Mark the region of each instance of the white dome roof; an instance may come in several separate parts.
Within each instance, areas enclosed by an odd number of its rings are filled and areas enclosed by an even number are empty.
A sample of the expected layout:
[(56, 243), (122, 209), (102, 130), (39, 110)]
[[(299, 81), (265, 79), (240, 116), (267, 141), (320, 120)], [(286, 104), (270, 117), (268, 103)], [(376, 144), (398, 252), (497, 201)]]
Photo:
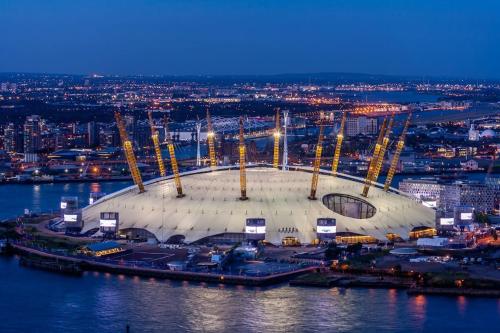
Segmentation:
[[(434, 227), (435, 221), (434, 211), (407, 197), (393, 192), (387, 192), (372, 186), (367, 199), (360, 195), (363, 187), (362, 183), (345, 177), (356, 178), (351, 176), (333, 177), (330, 172), (321, 172), (317, 192), (317, 200), (308, 200), (311, 183), (311, 173), (309, 168), (285, 172), (268, 167), (248, 167), (247, 172), (247, 193), (249, 200), (243, 201), (239, 200), (239, 170), (220, 168), (211, 173), (209, 168), (182, 174), (181, 179), (185, 197), (177, 199), (174, 182), (171, 177), (155, 179), (145, 184), (146, 193), (138, 193), (137, 187), (133, 186), (106, 196), (95, 203), (83, 209), (84, 231), (98, 227), (100, 212), (119, 212), (120, 228), (143, 228), (153, 233), (160, 241), (164, 241), (174, 235), (183, 235), (188, 243), (209, 236), (225, 233), (244, 233), (246, 218), (266, 218), (266, 240), (278, 245), (285, 236), (296, 236), (304, 245), (313, 242), (316, 238), (316, 223), (318, 218), (336, 218), (337, 232), (348, 232), (375, 237), (380, 240), (385, 240), (388, 233), (394, 233), (406, 239), (413, 228), (420, 226)], [(355, 218), (342, 215), (328, 208), (321, 199), (332, 193), (363, 201), (377, 210), (371, 218)], [(292, 235), (283, 233), (284, 229), (297, 231)]]

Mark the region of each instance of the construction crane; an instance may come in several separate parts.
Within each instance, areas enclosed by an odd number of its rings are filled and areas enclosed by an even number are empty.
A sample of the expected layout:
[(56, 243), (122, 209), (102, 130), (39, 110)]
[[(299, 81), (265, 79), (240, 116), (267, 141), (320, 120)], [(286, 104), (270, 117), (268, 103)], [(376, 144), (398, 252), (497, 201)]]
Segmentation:
[(117, 110), (115, 116), (116, 122), (119, 130), (119, 134), (122, 142), (123, 148), (128, 165), (134, 182), (137, 186), (139, 190), (139, 194), (145, 192), (145, 190), (141, 175), (138, 167), (136, 158), (134, 153), (132, 144), (128, 137), (121, 115)]
[(399, 161), (400, 155), (404, 146), (406, 134), (411, 120), (412, 114), (410, 113), (405, 123), (404, 127), (397, 144), (396, 150), (392, 159), (390, 167), (387, 176), (384, 186), (384, 191), (388, 191), (392, 182), (393, 177), (395, 173), (396, 168)]
[(148, 111), (148, 117), (149, 123), (151, 130), (151, 136), (153, 143), (156, 157), (160, 174), (161, 178), (166, 176), (166, 171), (161, 151), (160, 146), (159, 140), (159, 136), (158, 132), (154, 126), (154, 124), (151, 111)]
[(183, 194), (182, 186), (180, 178), (178, 164), (176, 159), (174, 147), (170, 134), (168, 127), (168, 119), (165, 115), (164, 121), (165, 123), (166, 139), (167, 147), (169, 152), (172, 170), (174, 175), (174, 180), (177, 191), (177, 198), (181, 198), (185, 196), (185, 194)]
[(316, 153), (313, 168), (313, 172), (311, 184), (311, 189), (310, 194), (308, 198), (311, 200), (316, 200), (316, 194), (319, 176), (319, 172), (321, 163), (322, 147), (324, 131), (324, 124), (321, 120), (320, 125), (318, 141), (316, 149)]
[(217, 165), (217, 163), (215, 155), (214, 138), (215, 134), (213, 130), (213, 128), (210, 116), (209, 110), (207, 109), (206, 117), (207, 121), (207, 131), (208, 129), (207, 135), (207, 139), (209, 148), (210, 168), (215, 169)]
[(239, 153), (240, 175), (240, 187), (241, 193), (240, 200), (247, 200), (248, 198), (246, 194), (246, 177), (245, 160), (246, 148), (245, 150), (244, 134), (243, 119), (244, 118), (240, 117), (239, 124), (240, 127), (239, 132)]
[(281, 133), (280, 132), (281, 128), (280, 119), (280, 115), (279, 108), (276, 109), (276, 114), (275, 119), (276, 125), (274, 135), (274, 141), (273, 168), (279, 169), (279, 149), (280, 137)]
[(340, 157), (341, 147), (344, 135), (343, 134), (347, 115), (347, 111), (344, 111), (343, 114), (339, 131), (337, 135), (337, 142), (336, 144), (334, 156), (332, 164), (332, 173), (335, 177), (336, 175)]
[(362, 194), (366, 198), (372, 183), (376, 182), (382, 166), (383, 165), (383, 161), (389, 140), (389, 137), (391, 133), (394, 120), (394, 116), (392, 116), (386, 129), (382, 141), (383, 142), (379, 145), (377, 141), (376, 150), (378, 145), (378, 152), (375, 156), (375, 152), (373, 158), (370, 164), (371, 168), (369, 170), (365, 183)]

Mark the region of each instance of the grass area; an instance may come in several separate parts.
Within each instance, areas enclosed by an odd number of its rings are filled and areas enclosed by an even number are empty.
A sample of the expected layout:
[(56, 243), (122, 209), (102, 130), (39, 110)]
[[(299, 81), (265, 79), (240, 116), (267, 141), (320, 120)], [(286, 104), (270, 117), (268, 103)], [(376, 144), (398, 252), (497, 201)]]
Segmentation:
[(77, 240), (72, 238), (66, 237), (59, 237), (55, 238), (47, 236), (37, 235), (33, 240), (36, 245), (41, 247), (53, 250), (66, 250), (71, 252), (76, 250), (81, 246), (89, 242), (82, 240)]
[(308, 273), (300, 276), (294, 279), (294, 281), (300, 283), (311, 284), (328, 285), (330, 281), (330, 280), (327, 275), (315, 272), (311, 272), (313, 273)]
[(483, 279), (471, 278), (468, 273), (462, 272), (441, 272), (439, 273), (425, 273), (425, 284), (432, 287), (452, 288), (455, 287), (465, 288), (482, 289), (500, 289), (500, 284), (498, 281)]
[(389, 250), (381, 250), (383, 251), (372, 252), (367, 254), (356, 256), (349, 258), (348, 262), (347, 263), (351, 268), (358, 269), (363, 269), (370, 268), (372, 264), (373, 261), (383, 257), (389, 254)]
[(46, 215), (42, 215), (34, 217), (22, 217), (21, 220), (24, 224), (38, 224), (40, 223), (48, 220), (55, 217), (55, 215), (51, 215), (45, 214)]

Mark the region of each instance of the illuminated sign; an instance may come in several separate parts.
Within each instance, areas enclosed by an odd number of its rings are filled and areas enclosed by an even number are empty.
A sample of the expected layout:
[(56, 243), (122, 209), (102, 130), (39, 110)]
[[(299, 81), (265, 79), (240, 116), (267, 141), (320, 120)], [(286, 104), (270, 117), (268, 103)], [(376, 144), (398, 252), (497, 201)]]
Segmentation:
[(64, 217), (64, 222), (77, 222), (78, 220), (78, 215), (74, 214), (64, 214), (63, 219)]
[(460, 215), (460, 219), (463, 220), (472, 220), (473, 218), (473, 213), (461, 213)]
[(317, 226), (317, 233), (325, 233), (327, 234), (336, 233), (336, 226)]
[(265, 234), (266, 230), (266, 227), (264, 226), (246, 226), (245, 231), (245, 233), (250, 234)]
[(317, 221), (316, 225), (316, 229), (317, 235), (320, 240), (330, 240), (335, 238), (336, 230), (336, 219), (334, 218), (318, 218)]
[(60, 205), (61, 210), (62, 209), (66, 209), (67, 207), (67, 202), (61, 202)]
[(264, 218), (248, 218), (246, 219), (245, 230), (246, 238), (250, 240), (263, 240), (265, 239), (266, 229), (266, 222)]
[(95, 198), (91, 197), (89, 199), (89, 203), (91, 206), (94, 202), (94, 199)]
[(453, 225), (454, 223), (454, 218), (440, 218), (440, 225)]
[(423, 199), (422, 204), (425, 206), (431, 208), (436, 208), (437, 206), (437, 201), (433, 200), (432, 201), (428, 200), (424, 201)]
[(115, 228), (117, 224), (117, 221), (115, 220), (101, 219), (100, 222), (100, 227), (111, 228)]

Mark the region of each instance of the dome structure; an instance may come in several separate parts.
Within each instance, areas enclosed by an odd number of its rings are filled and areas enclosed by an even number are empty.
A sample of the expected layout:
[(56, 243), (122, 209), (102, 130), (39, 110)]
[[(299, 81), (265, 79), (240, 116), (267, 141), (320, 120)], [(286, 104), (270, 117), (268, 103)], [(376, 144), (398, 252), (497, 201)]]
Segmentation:
[(335, 178), (330, 172), (321, 171), (317, 192), (317, 200), (308, 200), (311, 183), (312, 170), (306, 167), (283, 171), (265, 166), (247, 167), (247, 193), (249, 200), (239, 200), (239, 170), (232, 168), (219, 168), (213, 171), (207, 168), (181, 174), (182, 185), (186, 196), (178, 199), (174, 181), (171, 177), (158, 178), (145, 183), (146, 192), (140, 194), (135, 185), (104, 197), (83, 209), (84, 231), (99, 227), (101, 212), (117, 212), (119, 216), (119, 229), (136, 228), (144, 229), (155, 235), (159, 241), (166, 241), (174, 237), (181, 237), (188, 243), (223, 234), (244, 234), (247, 219), (265, 219), (265, 241), (280, 245), (285, 237), (294, 237), (303, 244), (314, 243), (317, 238), (318, 219), (335, 219), (337, 233), (370, 236), (377, 240), (387, 240), (388, 235), (397, 235), (406, 240), (414, 228), (434, 227), (435, 216), (434, 211), (394, 189), (387, 192), (373, 185), (367, 198), (360, 196), (363, 187), (362, 179), (342, 174)]
[(496, 134), (494, 130), (490, 129), (485, 129), (487, 130), (482, 131), (480, 136), (482, 137), (480, 138), (492, 138), (496, 136)]

